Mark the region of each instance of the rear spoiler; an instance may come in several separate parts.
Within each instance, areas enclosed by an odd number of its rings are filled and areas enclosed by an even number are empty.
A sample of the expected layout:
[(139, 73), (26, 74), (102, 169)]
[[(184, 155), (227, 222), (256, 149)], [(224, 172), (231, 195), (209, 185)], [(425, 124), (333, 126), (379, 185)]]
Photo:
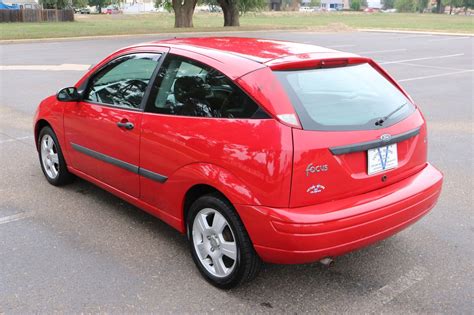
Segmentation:
[(347, 54), (340, 54), (345, 55), (344, 57), (316, 58), (312, 59), (310, 55), (301, 55), (291, 56), (294, 58), (284, 58), (273, 60), (267, 63), (270, 68), (275, 71), (291, 71), (309, 69), (311, 69), (341, 67), (349, 65), (354, 64), (366, 63), (371, 62), (371, 59), (362, 57), (354, 56), (347, 57)]

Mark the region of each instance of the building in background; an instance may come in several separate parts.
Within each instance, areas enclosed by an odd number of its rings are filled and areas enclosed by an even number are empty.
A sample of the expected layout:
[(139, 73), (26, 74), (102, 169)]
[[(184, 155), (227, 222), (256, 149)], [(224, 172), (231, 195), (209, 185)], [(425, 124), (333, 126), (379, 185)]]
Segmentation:
[(142, 13), (156, 11), (155, 4), (154, 0), (126, 0), (122, 2), (121, 7), (123, 13)]
[(321, 8), (327, 10), (333, 10), (331, 9), (338, 10), (349, 9), (350, 7), (350, 5), (349, 0), (321, 0)]
[(36, 0), (4, 0), (3, 3), (10, 6), (16, 6), (20, 9), (41, 9), (41, 7)]
[(383, 0), (367, 0), (367, 6), (368, 8), (381, 9), (383, 8)]

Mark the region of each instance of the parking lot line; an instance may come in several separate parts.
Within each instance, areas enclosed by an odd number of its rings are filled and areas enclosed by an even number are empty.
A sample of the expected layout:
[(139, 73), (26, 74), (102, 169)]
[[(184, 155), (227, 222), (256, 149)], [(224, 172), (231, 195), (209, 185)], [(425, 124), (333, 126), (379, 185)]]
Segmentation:
[(458, 71), (445, 73), (433, 75), (410, 78), (405, 79), (397, 80), (399, 82), (403, 82), (419, 80), (446, 76), (464, 73), (471, 72), (473, 72), (474, 70), (460, 70), (462, 71)]
[(467, 70), (465, 69), (458, 68), (439, 66), (425, 65), (421, 64), (411, 63), (407, 63), (403, 62), (405, 63), (400, 63), (401, 65), (405, 65), (419, 67), (429, 68), (433, 69), (448, 70), (453, 70), (458, 71)]
[(414, 61), (428, 60), (437, 59), (449, 58), (463, 56), (464, 54), (465, 53), (462, 53), (458, 54), (453, 54), (449, 55), (435, 56), (418, 58), (401, 60), (392, 61), (380, 62), (379, 64), (383, 65), (390, 64), (394, 64), (407, 62)]
[(355, 52), (355, 54), (375, 54), (382, 53), (397, 52), (406, 51), (408, 50), (403, 48), (401, 49), (383, 50), (369, 51), (359, 52)]
[(19, 213), (17, 214), (8, 216), (0, 218), (0, 225), (16, 221), (27, 218), (27, 217), (31, 216), (31, 214), (25, 213)]
[(90, 65), (80, 64), (63, 64), (59, 65), (0, 65), (0, 70), (7, 71), (17, 70), (24, 71), (85, 71), (89, 69)]
[(32, 138), (32, 136), (26, 136), (22, 137), (19, 137), (13, 138), (2, 140), (0, 140), (0, 144), (12, 142), (24, 140)]
[(326, 47), (333, 48), (344, 48), (353, 47), (357, 45), (351, 44), (345, 44), (341, 45), (330, 45)]
[(421, 266), (416, 266), (406, 273), (382, 287), (372, 292), (364, 299), (359, 302), (354, 302), (352, 305), (352, 309), (355, 313), (362, 312), (365, 314), (379, 313), (384, 306), (389, 303), (400, 295), (413, 287), (413, 286), (427, 278), (430, 274), (426, 268)]
[(454, 37), (438, 39), (434, 39), (428, 40), (428, 42), (432, 42), (447, 41), (453, 40), (468, 39), (472, 38), (473, 37), (469, 37), (465, 36), (467, 37)]

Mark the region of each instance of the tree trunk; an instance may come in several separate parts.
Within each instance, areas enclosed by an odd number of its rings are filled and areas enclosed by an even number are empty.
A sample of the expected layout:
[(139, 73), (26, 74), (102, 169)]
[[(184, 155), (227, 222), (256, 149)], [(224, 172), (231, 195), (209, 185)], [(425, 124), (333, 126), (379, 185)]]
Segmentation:
[(193, 15), (197, 0), (172, 0), (172, 4), (175, 15), (175, 28), (189, 28), (193, 27)]
[(437, 13), (441, 13), (441, 9), (442, 5), (441, 2), (443, 1), (439, 0), (438, 0), (436, 1), (437, 5)]
[(224, 17), (224, 26), (240, 26), (239, 15), (239, 11), (237, 6), (237, 2), (234, 0), (217, 0), (218, 3), (222, 9)]
[(290, 6), (290, 11), (299, 11), (300, 5), (300, 1), (298, 0), (292, 0)]

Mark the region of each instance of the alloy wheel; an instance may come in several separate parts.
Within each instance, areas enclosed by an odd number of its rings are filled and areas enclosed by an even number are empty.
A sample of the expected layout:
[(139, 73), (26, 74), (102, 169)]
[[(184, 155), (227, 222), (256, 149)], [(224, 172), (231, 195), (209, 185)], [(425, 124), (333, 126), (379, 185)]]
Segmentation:
[(211, 275), (221, 278), (230, 275), (236, 267), (238, 250), (236, 239), (231, 227), (226, 219), (221, 213), (214, 209), (206, 208), (199, 211), (194, 220), (192, 230), (194, 248), (200, 262)]
[(57, 149), (53, 139), (49, 134), (45, 134), (42, 138), (40, 144), (41, 160), (44, 169), (46, 173), (49, 178), (54, 179), (58, 176), (59, 172), (59, 158)]

